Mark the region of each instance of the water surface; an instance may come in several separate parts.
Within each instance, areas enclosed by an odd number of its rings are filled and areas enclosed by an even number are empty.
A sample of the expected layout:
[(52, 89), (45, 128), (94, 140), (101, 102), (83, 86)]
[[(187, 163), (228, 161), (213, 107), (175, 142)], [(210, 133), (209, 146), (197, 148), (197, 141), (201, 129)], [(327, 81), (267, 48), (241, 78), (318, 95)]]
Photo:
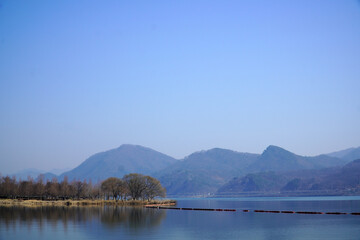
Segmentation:
[(232, 208), (238, 210), (234, 212), (218, 212), (171, 210), (122, 207), (46, 207), (36, 208), (14, 207), (0, 207), (0, 239), (120, 239), (360, 239), (360, 216), (348, 215), (312, 215), (242, 212), (243, 209), (285, 210), (302, 211), (321, 211), (360, 212), (360, 197), (310, 197), (308, 198), (259, 198), (193, 199), (189, 198), (183, 199), (178, 199), (178, 207), (207, 208)]

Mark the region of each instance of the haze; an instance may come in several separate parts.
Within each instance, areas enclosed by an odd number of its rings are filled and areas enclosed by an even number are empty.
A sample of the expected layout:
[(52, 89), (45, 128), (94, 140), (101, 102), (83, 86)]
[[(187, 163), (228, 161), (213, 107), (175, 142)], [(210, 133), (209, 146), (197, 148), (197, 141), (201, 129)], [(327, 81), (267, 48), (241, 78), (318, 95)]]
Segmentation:
[(283, 0), (271, 1), (58, 1), (22, 1), (0, 0), (0, 173), (7, 174), (29, 167), (47, 170), (55, 168), (73, 168), (94, 153), (117, 147), (124, 143), (144, 145), (179, 159), (195, 151), (217, 147), (260, 154), (269, 144), (280, 146), (300, 155), (317, 155), (360, 145), (360, 3), (354, 0), (339, 1), (287, 1)]

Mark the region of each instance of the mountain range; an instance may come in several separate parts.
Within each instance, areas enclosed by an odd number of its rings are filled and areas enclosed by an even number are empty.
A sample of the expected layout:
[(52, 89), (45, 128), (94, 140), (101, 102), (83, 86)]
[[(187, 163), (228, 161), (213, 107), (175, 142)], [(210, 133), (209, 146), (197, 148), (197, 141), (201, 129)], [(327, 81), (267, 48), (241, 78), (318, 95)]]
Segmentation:
[(241, 177), (251, 173), (265, 172), (269, 171), (280, 172), (284, 172), (309, 169), (319, 169), (344, 165), (348, 162), (340, 158), (333, 157), (326, 155), (321, 155), (313, 157), (306, 157), (297, 155), (279, 147), (275, 146), (270, 146), (261, 154), (240, 153), (224, 149), (213, 149), (192, 154), (183, 160), (155, 174), (167, 190), (169, 195), (206, 195), (215, 193), (222, 186), (234, 177)]
[(351, 162), (342, 167), (337, 167), (318, 169), (312, 169), (287, 172), (264, 172), (248, 174), (242, 177), (236, 177), (218, 189), (216, 195), (221, 197), (252, 195), (256, 194), (267, 195), (298, 196), (296, 195), (354, 195), (360, 194), (360, 159)]
[(121, 177), (126, 174), (134, 172), (153, 176), (159, 179), (162, 184), (167, 190), (168, 196), (184, 196), (225, 195), (231, 195), (239, 193), (261, 192), (298, 191), (314, 189), (318, 186), (321, 189), (329, 188), (329, 185), (324, 184), (320, 178), (327, 179), (334, 177), (346, 179), (344, 175), (339, 175), (341, 169), (355, 159), (360, 159), (360, 147), (311, 157), (297, 155), (280, 147), (270, 145), (261, 154), (245, 153), (219, 148), (196, 152), (180, 160), (151, 149), (137, 145), (124, 144), (117, 148), (92, 155), (77, 167), (58, 176), (48, 173), (43, 175), (46, 181), (57, 176), (60, 181), (66, 176), (70, 180), (91, 180), (94, 184), (110, 177)]

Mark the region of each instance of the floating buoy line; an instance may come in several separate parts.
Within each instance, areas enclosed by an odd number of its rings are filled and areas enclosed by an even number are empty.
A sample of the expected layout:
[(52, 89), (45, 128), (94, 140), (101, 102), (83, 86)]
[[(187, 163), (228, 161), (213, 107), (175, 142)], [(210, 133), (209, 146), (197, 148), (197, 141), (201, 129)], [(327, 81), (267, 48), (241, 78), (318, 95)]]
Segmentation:
[[(246, 213), (250, 212), (261, 213), (273, 213), (294, 214), (318, 214), (339, 215), (360, 215), (360, 212), (344, 213), (346, 212), (326, 212), (306, 211), (291, 211), (285, 210), (287, 211), (271, 210), (253, 210), (243, 209), (242, 212), (246, 212)], [(173, 210), (202, 211), (220, 211), (231, 212), (235, 212), (238, 210), (234, 209), (223, 209), (203, 208), (181, 208), (175, 207), (155, 206), (144, 206), (147, 208), (164, 209)]]

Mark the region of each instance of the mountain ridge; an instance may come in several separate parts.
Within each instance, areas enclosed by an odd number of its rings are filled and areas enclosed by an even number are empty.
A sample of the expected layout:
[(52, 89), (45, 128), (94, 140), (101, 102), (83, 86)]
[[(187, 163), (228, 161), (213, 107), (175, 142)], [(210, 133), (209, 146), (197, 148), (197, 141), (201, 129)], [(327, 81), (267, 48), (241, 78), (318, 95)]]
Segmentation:
[[(69, 181), (76, 180), (90, 180), (94, 183), (99, 182), (109, 177), (122, 177), (126, 174), (134, 172), (153, 176), (159, 179), (170, 195), (188, 195), (192, 196), (197, 195), (210, 195), (216, 193), (218, 189), (230, 181), (234, 178), (240, 179), (250, 174), (247, 181), (273, 181), (277, 181), (276, 176), (269, 174), (263, 174), (257, 177), (256, 173), (273, 171), (275, 175), (280, 174), (299, 176), (303, 174), (310, 175), (316, 170), (336, 168), (339, 166), (343, 166), (350, 161), (348, 160), (335, 157), (330, 154), (323, 154), (311, 157), (298, 155), (280, 147), (274, 145), (270, 145), (260, 154), (239, 152), (228, 149), (218, 148), (214, 148), (195, 152), (179, 160), (152, 149), (138, 145), (128, 144), (123, 144), (116, 148), (94, 154), (89, 157), (75, 168), (58, 176), (58, 180), (62, 181), (66, 175)], [(343, 157), (356, 153), (356, 147), (341, 153)], [(53, 179), (55, 176), (51, 174), (44, 174), (43, 178), (46, 180)], [(318, 171), (319, 174), (329, 173), (330, 169), (325, 171)], [(289, 189), (293, 186), (289, 184)], [(296, 181), (292, 184), (298, 184)]]

